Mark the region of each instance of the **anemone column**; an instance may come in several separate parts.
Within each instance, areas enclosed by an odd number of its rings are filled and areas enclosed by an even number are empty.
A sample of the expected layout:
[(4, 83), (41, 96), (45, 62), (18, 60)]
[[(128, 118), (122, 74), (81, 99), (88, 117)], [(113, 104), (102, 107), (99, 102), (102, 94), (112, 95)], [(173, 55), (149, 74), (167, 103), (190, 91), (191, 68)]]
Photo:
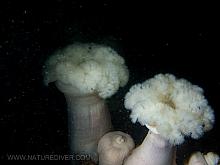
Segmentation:
[(136, 164), (141, 165), (175, 165), (175, 153), (176, 155), (175, 149), (176, 151), (175, 146), (171, 145), (167, 140), (163, 139), (160, 135), (152, 133), (150, 130), (147, 135), (141, 145), (136, 148), (132, 153), (126, 160), (124, 164), (125, 165), (132, 165)]
[(89, 95), (78, 97), (73, 96), (69, 95), (65, 95), (68, 107), (68, 115), (69, 137), (69, 141), (71, 152), (72, 153), (90, 154), (91, 157), (97, 159), (96, 150), (99, 139), (107, 132), (111, 130), (112, 124), (111, 125), (110, 115), (106, 105), (103, 99), (96, 95)]

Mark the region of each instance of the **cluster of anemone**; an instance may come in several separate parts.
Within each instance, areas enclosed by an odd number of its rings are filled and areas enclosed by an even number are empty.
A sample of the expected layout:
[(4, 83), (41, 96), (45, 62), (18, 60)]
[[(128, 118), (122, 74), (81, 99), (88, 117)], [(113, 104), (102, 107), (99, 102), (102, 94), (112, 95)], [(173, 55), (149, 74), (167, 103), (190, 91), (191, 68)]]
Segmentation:
[[(58, 89), (64, 94), (67, 104), (68, 119), (69, 141), (70, 149), (71, 153), (85, 154), (89, 154), (93, 161), (102, 165), (159, 165), (163, 164), (170, 165), (176, 165), (176, 145), (182, 144), (187, 136), (196, 139), (200, 138), (206, 131), (212, 129), (214, 122), (214, 112), (205, 99), (203, 89), (195, 85), (184, 79), (179, 79), (171, 74), (159, 74), (139, 84), (133, 85), (125, 97), (124, 107), (132, 112), (130, 116), (133, 123), (138, 122), (142, 125), (147, 127), (149, 131), (141, 145), (135, 148), (134, 142), (130, 135), (119, 131), (115, 131), (111, 132), (113, 128), (109, 111), (104, 99), (108, 98), (115, 94), (119, 88), (125, 86), (128, 81), (129, 73), (124, 60), (117, 52), (110, 47), (103, 45), (90, 43), (86, 44), (77, 43), (66, 47), (54, 53), (46, 62), (44, 66), (44, 82), (47, 86), (50, 82), (54, 82)], [(211, 152), (205, 155), (199, 152), (192, 155), (187, 165), (200, 164), (217, 165), (220, 156)]]

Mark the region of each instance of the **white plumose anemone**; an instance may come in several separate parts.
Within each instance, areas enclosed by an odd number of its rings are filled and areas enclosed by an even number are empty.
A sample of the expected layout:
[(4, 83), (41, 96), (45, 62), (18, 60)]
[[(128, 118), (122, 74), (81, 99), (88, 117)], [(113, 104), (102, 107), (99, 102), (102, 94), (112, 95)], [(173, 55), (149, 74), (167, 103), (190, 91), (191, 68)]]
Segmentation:
[(55, 82), (58, 89), (63, 92), (66, 99), (68, 110), (68, 117), (70, 149), (72, 153), (89, 154), (95, 162), (98, 160), (97, 153), (97, 147), (99, 139), (107, 132), (111, 130), (112, 126), (109, 112), (105, 104), (104, 99), (110, 97), (117, 92), (118, 89), (127, 83), (129, 74), (123, 58), (115, 51), (111, 48), (107, 46), (94, 44), (74, 44), (58, 51), (46, 61), (44, 68), (44, 81), (47, 86), (51, 82)]
[(183, 143), (185, 135), (196, 139), (203, 135), (204, 132), (210, 130), (214, 122), (214, 114), (206, 99), (204, 98), (203, 91), (200, 87), (193, 85), (189, 82), (183, 79), (176, 79), (172, 74), (159, 74), (141, 84), (134, 85), (126, 95), (125, 98), (125, 107), (131, 110), (131, 118), (133, 122), (137, 121), (149, 128), (149, 132), (140, 146), (133, 150), (132, 154), (125, 160), (125, 165), (132, 165), (136, 164), (143, 165), (176, 165), (176, 145)]
[(100, 45), (89, 43), (91, 44), (74, 44), (69, 46), (62, 50), (57, 51), (54, 55), (47, 60), (44, 69), (44, 81), (47, 86), (51, 82), (57, 82), (58, 86), (62, 86), (63, 92), (70, 93), (76, 96), (80, 96), (85, 95), (97, 93), (101, 98), (106, 98), (110, 97), (117, 92), (118, 88), (123, 86), (127, 83), (129, 75), (128, 70), (122, 57), (118, 55), (118, 53), (111, 48), (107, 46)]
[(151, 131), (155, 133), (159, 133), (164, 139), (168, 140), (171, 144), (175, 145), (180, 144), (184, 142), (184, 137), (188, 136), (196, 139), (202, 136), (204, 132), (209, 130), (212, 128), (214, 121), (214, 114), (212, 109), (209, 105), (203, 94), (203, 89), (195, 85), (193, 85), (185, 79), (178, 79), (174, 76), (170, 74), (159, 74), (152, 78), (147, 80), (141, 84), (137, 84), (131, 87), (130, 91), (126, 94), (125, 99), (125, 107), (131, 110), (131, 118), (133, 122), (139, 121), (143, 125), (150, 126)]

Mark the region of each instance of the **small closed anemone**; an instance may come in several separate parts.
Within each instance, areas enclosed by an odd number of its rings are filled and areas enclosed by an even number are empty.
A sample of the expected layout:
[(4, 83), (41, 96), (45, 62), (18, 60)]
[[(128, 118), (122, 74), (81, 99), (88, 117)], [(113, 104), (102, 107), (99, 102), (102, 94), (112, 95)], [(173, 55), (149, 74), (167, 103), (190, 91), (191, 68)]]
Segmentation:
[[(203, 135), (204, 133), (212, 128), (214, 121), (214, 113), (212, 109), (209, 105), (203, 94), (203, 89), (195, 85), (193, 85), (185, 79), (177, 79), (174, 75), (168, 74), (159, 74), (152, 78), (147, 80), (141, 84), (137, 84), (131, 87), (130, 91), (125, 95), (125, 107), (131, 111), (131, 116), (132, 122), (136, 122), (136, 121), (149, 128), (149, 132), (141, 146), (138, 147), (129, 158), (128, 164), (132, 164), (132, 159), (136, 159), (135, 156), (141, 155), (139, 150), (147, 155), (143, 161), (153, 165), (159, 164), (162, 162), (167, 162), (164, 164), (172, 164), (174, 156), (175, 146), (184, 142), (184, 137), (190, 137), (197, 139)], [(154, 154), (159, 155), (160, 152), (161, 156), (154, 160)]]
[(213, 152), (208, 152), (207, 154), (203, 154), (200, 152), (196, 152), (192, 154), (187, 164), (186, 162), (186, 165), (218, 165), (220, 163), (220, 159), (219, 155)]
[(44, 66), (44, 81), (47, 86), (50, 82), (54, 82), (58, 89), (64, 94), (67, 103), (69, 132), (70, 149), (72, 153), (83, 154), (89, 154), (93, 160), (97, 160), (97, 145), (99, 140), (106, 132), (110, 131), (112, 126), (109, 112), (105, 104), (104, 99), (108, 98), (115, 94), (119, 88), (124, 86), (127, 83), (129, 74), (123, 58), (115, 51), (111, 48), (107, 46), (90, 43), (86, 44), (77, 43), (69, 46), (61, 50), (59, 50), (47, 60)]
[(125, 158), (129, 155), (131, 151), (135, 146), (134, 142), (130, 135), (120, 131), (113, 131), (115, 132), (110, 132), (104, 135), (100, 140), (98, 144), (99, 163), (99, 165), (122, 165)]

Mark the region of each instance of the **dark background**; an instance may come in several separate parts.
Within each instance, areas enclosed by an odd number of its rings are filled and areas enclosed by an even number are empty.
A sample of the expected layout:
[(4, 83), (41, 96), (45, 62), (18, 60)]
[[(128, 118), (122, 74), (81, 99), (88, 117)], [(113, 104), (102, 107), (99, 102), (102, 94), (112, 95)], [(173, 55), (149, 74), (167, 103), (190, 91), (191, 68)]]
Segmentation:
[[(125, 2), (116, 2), (105, 0), (100, 2), (76, 0), (68, 1), (61, 0), (47, 1), (10, 1), (0, 2), (0, 87), (1, 105), (0, 111), (1, 145), (1, 160), (7, 160), (7, 154), (68, 154), (67, 135), (67, 119), (65, 99), (55, 86), (45, 87), (42, 82), (42, 67), (46, 58), (56, 50), (74, 42), (93, 42), (112, 46), (125, 60), (130, 72), (129, 84), (122, 89), (110, 99), (106, 100), (112, 115), (112, 121), (116, 130), (121, 130), (131, 134), (138, 146), (146, 134), (147, 130), (139, 124), (132, 124), (129, 118), (129, 113), (123, 106), (124, 96), (131, 86), (136, 83), (141, 82), (159, 73), (171, 73), (177, 76), (188, 80), (204, 89), (205, 95), (216, 114), (216, 122), (212, 131), (208, 132), (199, 140), (188, 139), (184, 144), (178, 147), (178, 157), (179, 165), (190, 154), (194, 151), (199, 150), (203, 152), (212, 151), (220, 153), (220, 145), (218, 132), (220, 127), (219, 122), (220, 97), (219, 60), (219, 31), (218, 26), (219, 18), (214, 4), (160, 4), (141, 3), (137, 1)], [(65, 160), (63, 164), (69, 164)]]

